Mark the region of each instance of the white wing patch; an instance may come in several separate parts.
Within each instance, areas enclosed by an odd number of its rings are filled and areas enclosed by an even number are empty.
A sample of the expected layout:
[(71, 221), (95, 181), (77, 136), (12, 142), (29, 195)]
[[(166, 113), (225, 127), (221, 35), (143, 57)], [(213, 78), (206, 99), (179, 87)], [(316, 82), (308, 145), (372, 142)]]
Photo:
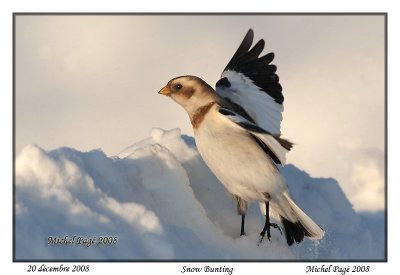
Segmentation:
[(231, 85), (230, 87), (217, 87), (216, 92), (221, 96), (228, 99), (234, 103), (240, 105), (260, 127), (273, 134), (281, 134), (280, 128), (282, 119), (283, 105), (278, 103), (269, 95), (254, 84), (252, 80), (241, 73), (235, 71), (227, 70), (222, 73), (221, 78), (226, 77), (229, 81)]

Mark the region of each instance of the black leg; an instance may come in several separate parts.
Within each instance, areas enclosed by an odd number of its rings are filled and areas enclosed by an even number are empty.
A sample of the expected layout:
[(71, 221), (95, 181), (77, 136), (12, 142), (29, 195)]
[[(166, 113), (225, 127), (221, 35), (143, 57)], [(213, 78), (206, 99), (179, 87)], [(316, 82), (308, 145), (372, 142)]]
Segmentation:
[(282, 234), (281, 230), (278, 225), (274, 223), (270, 223), (269, 214), (269, 201), (267, 201), (266, 204), (266, 218), (264, 227), (261, 233), (260, 232), (261, 237), (260, 242), (261, 243), (265, 235), (266, 232), (268, 240), (270, 240), (271, 235), (270, 232), (270, 227), (278, 228), (281, 234)]
[(265, 224), (263, 229), (261, 233), (260, 232), (261, 238), (262, 236), (260, 243), (264, 237), (266, 232), (267, 232), (267, 237), (270, 241), (270, 227), (269, 210), (269, 203), (267, 200), (266, 205), (266, 213)]
[(245, 234), (244, 229), (245, 215), (242, 215), (241, 230), (240, 236), (246, 235)]
[(237, 201), (237, 208), (238, 214), (242, 216), (241, 227), (241, 231), (240, 236), (241, 236), (245, 235), (244, 228), (245, 216), (247, 211), (247, 207), (248, 205), (246, 201), (237, 195), (234, 195)]

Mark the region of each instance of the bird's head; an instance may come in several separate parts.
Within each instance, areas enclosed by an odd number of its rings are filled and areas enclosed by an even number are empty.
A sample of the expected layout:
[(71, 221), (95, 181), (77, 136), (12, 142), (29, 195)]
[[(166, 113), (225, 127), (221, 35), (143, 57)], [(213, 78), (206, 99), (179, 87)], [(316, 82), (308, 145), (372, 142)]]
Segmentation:
[(216, 101), (218, 97), (212, 87), (208, 85), (205, 81), (195, 76), (182, 76), (180, 77), (176, 77), (169, 81), (167, 85), (160, 90), (159, 93), (170, 97), (179, 104), (187, 111), (190, 116), (200, 107)]

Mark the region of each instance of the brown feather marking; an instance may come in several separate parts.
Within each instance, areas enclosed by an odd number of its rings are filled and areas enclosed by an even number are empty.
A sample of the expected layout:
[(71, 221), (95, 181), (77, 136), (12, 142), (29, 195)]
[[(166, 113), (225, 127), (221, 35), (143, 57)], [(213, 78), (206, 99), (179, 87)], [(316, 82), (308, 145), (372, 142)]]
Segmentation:
[(212, 102), (208, 104), (198, 108), (191, 118), (191, 121), (193, 128), (197, 129), (207, 113), (210, 109), (215, 103), (216, 102)]
[(186, 98), (188, 99), (194, 94), (195, 90), (192, 88), (188, 89), (190, 88), (185, 88), (187, 89), (183, 89), (180, 93), (182, 95)]

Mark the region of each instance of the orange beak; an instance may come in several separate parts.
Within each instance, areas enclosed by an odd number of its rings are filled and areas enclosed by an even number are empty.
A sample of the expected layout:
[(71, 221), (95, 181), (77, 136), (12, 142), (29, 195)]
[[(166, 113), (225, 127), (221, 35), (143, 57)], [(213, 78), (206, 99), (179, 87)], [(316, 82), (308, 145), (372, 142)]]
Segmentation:
[(167, 86), (163, 87), (159, 92), (159, 94), (165, 95), (168, 96), (171, 92)]

